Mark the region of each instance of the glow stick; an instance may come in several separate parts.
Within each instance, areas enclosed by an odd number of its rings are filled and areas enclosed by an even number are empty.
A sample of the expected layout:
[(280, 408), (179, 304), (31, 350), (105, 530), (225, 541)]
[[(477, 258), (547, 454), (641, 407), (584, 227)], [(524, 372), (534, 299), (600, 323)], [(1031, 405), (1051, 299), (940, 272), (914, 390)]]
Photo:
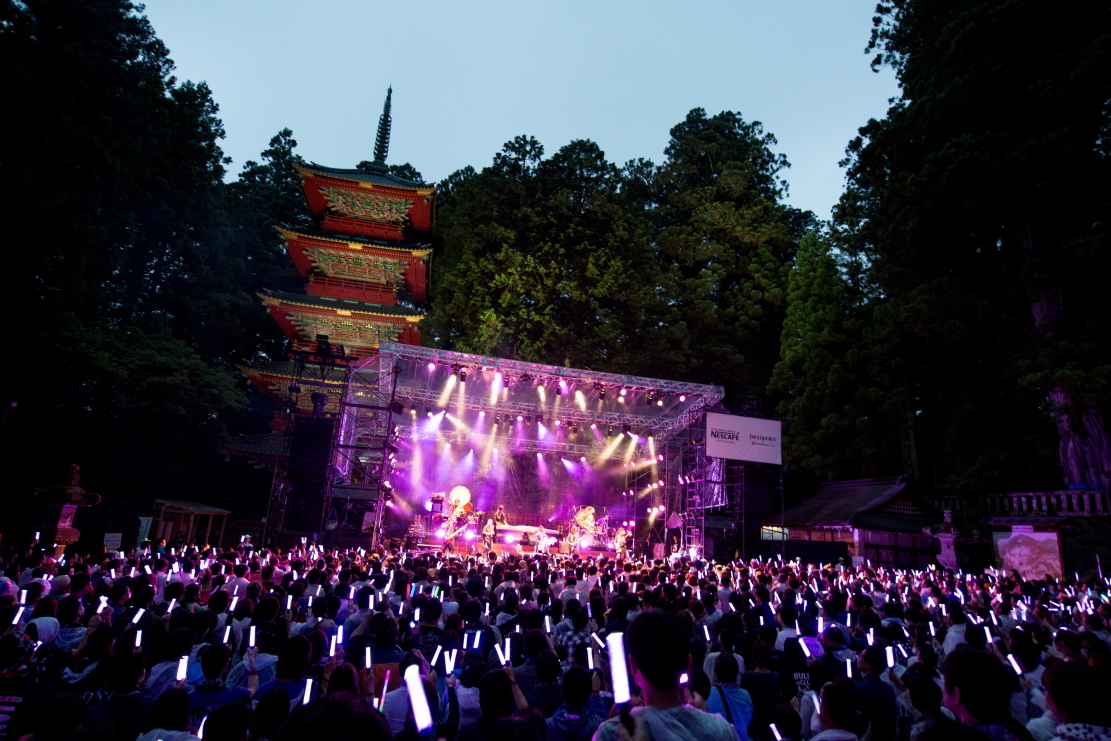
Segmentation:
[(685, 672), (680, 675), (680, 679), (679, 680), (680, 684), (687, 684), (689, 681), (689, 675)]
[(545, 632), (549, 634), (552, 632), (551, 624), (550, 620), (550, 616), (545, 615)]
[(892, 646), (885, 647), (885, 652), (887, 668), (893, 668), (895, 663), (894, 652)]
[(335, 657), (337, 639), (336, 635), (332, 635), (330, 642), (330, 649), (329, 656)]
[(145, 612), (145, 608), (138, 608), (136, 613), (130, 622), (133, 624), (137, 624), (142, 617)]
[(287, 612), (292, 610), (292, 595), (288, 595), (290, 596), (287, 596), (286, 605), (286, 610)]
[(99, 605), (96, 610), (96, 614), (98, 614), (107, 606), (108, 602), (108, 597), (103, 595), (98, 599), (100, 600)]
[(874, 645), (874, 628), (870, 629), (867, 637), (867, 642), (869, 646)]
[(176, 681), (182, 681), (186, 678), (188, 669), (188, 656), (184, 656), (179, 659), (176, 674)]
[(306, 705), (310, 702), (313, 680), (312, 678), (306, 678), (305, 688), (302, 700), (302, 705)]
[(1017, 675), (1022, 676), (1024, 672), (1016, 659), (1013, 653), (1008, 655), (1009, 662)]
[(821, 616), (818, 619), (818, 630), (819, 634), (824, 634), (824, 620)]
[(931, 622), (927, 625), (929, 625), (929, 629), (930, 631), (931, 637), (936, 637), (936, 633), (935, 624)]
[(588, 645), (588, 670), (593, 671), (595, 667), (594, 668), (593, 651), (594, 651), (593, 646)]
[(468, 634), (464, 634), (463, 639), (463, 649), (466, 650), (468, 649)]
[(142, 641), (142, 636), (143, 632), (141, 629), (136, 631), (135, 640), (135, 647), (137, 648), (141, 647)]
[(707, 625), (703, 625), (704, 633), (706, 641), (709, 642), (711, 641), (711, 636), (710, 638), (709, 630)]
[(434, 667), (440, 655), (442, 649), (442, 645), (437, 645), (434, 655), (431, 661), (431, 665)]
[(176, 598), (174, 598), (170, 600), (170, 601), (167, 612), (172, 612), (174, 609), (176, 605)]
[(25, 606), (20, 606), (17, 611), (11, 623), (12, 626), (18, 625), (23, 614), (25, 610)]
[(249, 641), (248, 646), (251, 648), (255, 647), (256, 637), (256, 626), (252, 625), (249, 629)]
[(151, 569), (149, 565), (144, 565), (144, 569), (147, 575), (149, 575), (152, 573)]
[(622, 632), (615, 632), (608, 635), (606, 641), (610, 657), (611, 681), (613, 689), (615, 704), (627, 703), (631, 699)]
[(369, 669), (372, 665), (371, 650), (370, 646), (365, 646), (365, 657), (364, 664), (365, 668)]
[(845, 661), (847, 675), (850, 679), (853, 674), (853, 667), (851, 658), (846, 658)]
[(198, 731), (197, 736), (199, 739), (203, 739), (204, 729), (205, 723), (207, 720), (207, 715), (202, 718)]
[(457, 649), (453, 649), (450, 654), (445, 654), (445, 666), (447, 674), (452, 674), (455, 666), (457, 655)]
[(414, 620), (419, 623), (420, 621), (420, 608), (416, 608), (414, 611)]
[(501, 648), (500, 644), (495, 644), (495, 650), (497, 651), (499, 662), (503, 667), (507, 663), (506, 658)]
[(805, 641), (800, 639), (799, 645), (807, 659), (811, 657), (811, 653)]
[(476, 633), (473, 635), (474, 641), (472, 648), (475, 649), (479, 649), (482, 635), (481, 633)]
[(592, 638), (596, 641), (600, 648), (604, 649), (605, 645), (602, 641), (597, 635), (596, 633), (591, 633)]
[(19, 604), (25, 605), (27, 600), (27, 590), (21, 590), (20, 595)]
[(773, 722), (770, 726), (776, 741), (782, 741), (782, 737), (775, 724)]
[(223, 643), (227, 644), (230, 643), (230, 637), (232, 629), (230, 625), (225, 628), (224, 638), (223, 639)]
[(432, 728), (432, 718), (420, 674), (420, 668), (415, 664), (408, 667), (404, 675), (414, 719), (418, 732), (424, 732)]
[(991, 634), (990, 629), (986, 624), (983, 628), (986, 640), (989, 646), (993, 641)]
[(238, 596), (234, 596), (231, 601), (229, 608), (229, 612), (234, 612), (236, 606), (238, 601)]

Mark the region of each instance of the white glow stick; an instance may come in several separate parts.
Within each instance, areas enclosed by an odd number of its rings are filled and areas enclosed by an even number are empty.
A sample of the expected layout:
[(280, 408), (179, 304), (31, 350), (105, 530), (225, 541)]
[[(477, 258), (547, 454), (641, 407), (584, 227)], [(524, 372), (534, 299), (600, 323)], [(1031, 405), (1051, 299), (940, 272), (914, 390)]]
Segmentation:
[(885, 647), (885, 652), (887, 668), (893, 668), (895, 664), (894, 652), (892, 646)]
[(189, 659), (188, 656), (184, 656), (179, 659), (176, 674), (176, 681), (182, 681), (186, 678), (188, 669), (188, 663)]
[(1017, 675), (1022, 676), (1024, 672), (1018, 662), (1013, 653), (1008, 655), (1009, 662)]
[(441, 653), (442, 647), (441, 645), (437, 645), (434, 655), (430, 663), (434, 667)]
[(292, 611), (292, 595), (288, 595), (290, 596), (287, 596), (286, 605), (286, 610), (287, 612)]
[(989, 646), (993, 641), (990, 629), (987, 625), (984, 625), (983, 628), (986, 640)]
[(474, 640), (472, 648), (475, 649), (479, 649), (482, 635), (481, 633), (475, 633), (473, 636)]
[(310, 702), (311, 698), (311, 694), (313, 682), (313, 678), (306, 678), (306, 682), (303, 696), (302, 701), (302, 705), (306, 705)]
[(550, 620), (550, 616), (545, 615), (545, 632), (549, 634), (552, 632), (551, 624)]
[(330, 643), (330, 649), (329, 656), (335, 657), (337, 639), (336, 635), (332, 635)]
[(929, 629), (930, 631), (931, 637), (936, 637), (936, 633), (935, 624), (931, 622), (927, 625), (929, 625)]
[(108, 602), (108, 597), (102, 595), (99, 599), (99, 604), (96, 610), (96, 614), (100, 614), (101, 611), (107, 606)]
[(457, 655), (457, 649), (453, 649), (449, 654), (445, 654), (445, 666), (447, 674), (452, 674), (455, 666)]
[(176, 598), (174, 598), (170, 600), (167, 612), (169, 613), (173, 611), (175, 609), (176, 603)]
[(371, 654), (371, 650), (370, 646), (365, 646), (365, 657), (364, 664), (367, 669), (371, 668), (372, 664)]
[(495, 649), (498, 655), (500, 665), (504, 666), (507, 662), (504, 654), (500, 645), (495, 643)]
[(407, 667), (404, 677), (413, 713), (413, 716), (418, 732), (424, 732), (432, 728), (432, 718), (420, 674), (420, 668), (414, 664)]
[(25, 605), (27, 600), (27, 590), (21, 590), (20, 593), (19, 604)]
[(845, 658), (845, 664), (848, 678), (851, 678), (853, 674), (853, 666), (851, 658)]
[(710, 638), (709, 630), (707, 625), (703, 625), (704, 633), (706, 641), (709, 642), (711, 641), (711, 636)]
[(255, 647), (256, 635), (256, 626), (252, 625), (249, 629), (249, 641), (248, 646), (252, 648)]
[(143, 632), (141, 629), (136, 631), (135, 638), (135, 648), (141, 647), (142, 643), (142, 638)]
[(205, 723), (207, 719), (207, 715), (202, 718), (198, 731), (197, 736), (199, 739), (203, 739), (204, 729)]
[(870, 628), (867, 637), (867, 642), (869, 646), (874, 645), (874, 628)]
[(138, 608), (136, 613), (130, 622), (133, 624), (137, 624), (142, 617), (145, 612), (145, 608)]
[(824, 634), (824, 620), (821, 616), (818, 619), (818, 630), (819, 634)]
[(468, 634), (464, 634), (463, 639), (463, 649), (466, 650), (468, 649)]
[(595, 667), (594, 666), (593, 652), (594, 652), (593, 646), (587, 645), (588, 655), (587, 657), (588, 661), (588, 670), (593, 671)]
[(236, 606), (239, 598), (238, 596), (234, 596), (231, 601), (229, 608), (229, 612), (234, 612)]
[(775, 724), (773, 722), (770, 726), (776, 741), (782, 741), (782, 737)]
[(230, 642), (231, 631), (232, 629), (230, 625), (225, 628), (224, 638), (223, 639), (223, 643), (227, 644), (231, 643)]
[(20, 606), (17, 611), (11, 623), (11, 625), (15, 626), (19, 624), (21, 618), (25, 610), (25, 606)]
[(605, 645), (602, 640), (598, 637), (596, 633), (591, 633), (592, 638), (596, 641), (600, 648), (605, 648)]
[(811, 653), (805, 641), (800, 639), (799, 641), (799, 645), (807, 659), (811, 657)]
[(623, 633), (615, 632), (608, 635), (606, 641), (610, 657), (611, 681), (613, 689), (615, 704), (627, 703), (631, 699), (626, 662), (623, 638)]
[(147, 575), (149, 575), (152, 573), (151, 569), (149, 565), (144, 565), (144, 568)]

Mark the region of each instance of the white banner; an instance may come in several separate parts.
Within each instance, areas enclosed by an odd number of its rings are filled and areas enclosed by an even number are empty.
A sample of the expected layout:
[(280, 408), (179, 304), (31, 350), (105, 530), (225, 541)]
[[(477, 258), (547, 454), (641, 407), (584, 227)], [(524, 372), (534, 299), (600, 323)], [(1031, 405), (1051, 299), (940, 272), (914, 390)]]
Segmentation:
[(706, 416), (706, 455), (711, 457), (782, 465), (782, 423), (779, 421), (708, 412)]

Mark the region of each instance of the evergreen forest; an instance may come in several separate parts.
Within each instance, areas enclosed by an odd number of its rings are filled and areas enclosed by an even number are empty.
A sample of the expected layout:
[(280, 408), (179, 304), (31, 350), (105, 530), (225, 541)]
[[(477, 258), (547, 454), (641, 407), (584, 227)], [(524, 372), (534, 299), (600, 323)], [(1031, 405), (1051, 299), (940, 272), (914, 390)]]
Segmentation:
[[(465, 164), (439, 184), (431, 298), (423, 325), (426, 342), (450, 349), (581, 368), (722, 385), (728, 410), (756, 409), (783, 417), (791, 499), (828, 480), (902, 474), (940, 492), (970, 494), (1062, 488), (1067, 484), (1111, 485), (1111, 307), (1103, 295), (1111, 276), (1111, 6), (1091, 0), (1055, 4), (1044, 0), (888, 0), (879, 6), (862, 63), (895, 69), (901, 90), (882, 119), (865, 121), (845, 152), (846, 187), (830, 222), (786, 205), (790, 162), (754, 112), (692, 110), (671, 129), (667, 148), (650, 159), (613, 163), (592, 140), (541, 143), (526, 133), (512, 139), (486, 163)], [(5, 102), (0, 287), (9, 335), (0, 364), (0, 449), (9, 492), (20, 494), (54, 483), (62, 464), (80, 463), (89, 486), (112, 500), (162, 495), (211, 501), (267, 493), (268, 474), (227, 458), (222, 447), (231, 435), (267, 432), (276, 404), (249, 386), (236, 365), (285, 358), (285, 339), (256, 296), (262, 288), (301, 291), (301, 282), (273, 226), (310, 223), (292, 164), (298, 160), (295, 132), (278, 130), (256, 159), (234, 167), (219, 147), (224, 131), (212, 89), (175, 76), (171, 55), (139, 8), (127, 0), (1, 0), (0, 5), (0, 95)], [(422, 177), (411, 165), (397, 165), (400, 175)]]

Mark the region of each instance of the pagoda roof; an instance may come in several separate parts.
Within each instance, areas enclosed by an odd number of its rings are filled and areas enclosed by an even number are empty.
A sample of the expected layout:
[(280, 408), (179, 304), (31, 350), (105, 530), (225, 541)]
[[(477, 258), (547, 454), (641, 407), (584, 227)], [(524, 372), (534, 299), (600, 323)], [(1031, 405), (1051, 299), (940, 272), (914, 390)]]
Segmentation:
[(361, 248), (365, 247), (379, 249), (387, 249), (411, 253), (421, 256), (433, 253), (429, 244), (416, 244), (393, 240), (370, 238), (312, 228), (295, 228), (280, 226), (274, 228), (283, 236), (293, 235), (345, 244)]
[(356, 169), (348, 169), (325, 167), (311, 162), (301, 165), (295, 165), (295, 169), (302, 174), (311, 174), (363, 183), (418, 191), (430, 193), (434, 192), (434, 187), (422, 183), (413, 181), (393, 175), (387, 172)]
[(380, 315), (387, 315), (408, 317), (419, 319), (422, 315), (419, 311), (398, 305), (392, 306), (373, 304), (348, 299), (334, 298), (269, 290), (264, 290), (260, 295), (264, 300), (268, 298), (285, 303), (312, 307)]

